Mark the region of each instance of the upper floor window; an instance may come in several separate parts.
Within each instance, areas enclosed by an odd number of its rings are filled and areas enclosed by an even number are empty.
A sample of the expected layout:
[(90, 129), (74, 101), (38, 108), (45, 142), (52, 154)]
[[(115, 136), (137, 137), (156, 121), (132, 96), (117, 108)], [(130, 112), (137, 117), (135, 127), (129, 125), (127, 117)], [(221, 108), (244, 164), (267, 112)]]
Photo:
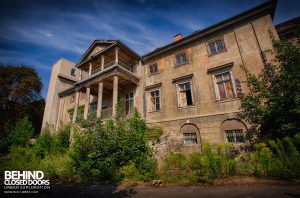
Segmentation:
[(159, 111), (160, 109), (160, 90), (153, 90), (155, 91), (150, 91), (149, 94), (149, 111), (151, 112), (155, 111)]
[(76, 77), (76, 70), (77, 69), (73, 68), (71, 70), (71, 74), (70, 72), (71, 76)]
[(226, 50), (225, 44), (223, 38), (218, 38), (220, 39), (217, 39), (211, 42), (209, 42), (207, 46), (208, 50), (208, 54), (211, 55), (216, 54), (222, 52)]
[(227, 141), (230, 143), (240, 143), (244, 142), (244, 135), (242, 129), (237, 129), (233, 130), (225, 130)]
[(235, 92), (232, 80), (232, 77), (231, 72), (228, 71), (223, 73), (214, 75), (215, 87), (216, 91), (217, 99), (223, 100), (225, 99), (232, 98), (236, 97), (236, 93)]
[(175, 56), (175, 65), (178, 66), (188, 63), (188, 58), (186, 53), (184, 52), (176, 55)]
[(133, 111), (134, 101), (134, 93), (132, 92), (128, 93), (127, 92), (125, 99), (125, 103), (126, 115), (130, 115)]
[(194, 133), (183, 133), (184, 140), (184, 144), (190, 145), (193, 144), (197, 144), (197, 137), (196, 133), (192, 132)]
[(182, 83), (177, 85), (178, 93), (178, 103), (179, 107), (184, 107), (188, 106), (193, 105), (193, 101), (191, 87), (191, 83), (189, 82), (184, 82), (186, 83)]
[(158, 64), (156, 63), (152, 63), (154, 64), (149, 65), (149, 73), (150, 75), (158, 73), (159, 69), (158, 71)]

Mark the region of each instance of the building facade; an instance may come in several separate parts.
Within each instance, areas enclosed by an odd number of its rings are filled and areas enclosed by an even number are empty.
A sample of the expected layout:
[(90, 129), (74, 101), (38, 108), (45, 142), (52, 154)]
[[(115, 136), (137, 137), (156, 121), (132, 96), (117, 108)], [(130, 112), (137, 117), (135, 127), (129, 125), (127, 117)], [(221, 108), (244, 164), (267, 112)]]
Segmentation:
[(179, 34), (174, 37), (174, 41), (141, 57), (123, 43), (117, 40), (95, 40), (83, 55), (77, 65), (63, 59), (54, 64), (48, 91), (43, 126), (48, 123), (58, 129), (63, 125), (71, 122), (75, 123), (79, 118), (88, 119), (95, 116), (105, 120), (115, 116), (115, 107), (120, 98), (125, 98), (126, 114), (130, 115), (134, 107), (136, 107), (148, 125), (158, 125), (163, 127), (164, 131), (172, 141), (180, 143), (187, 152), (201, 151), (203, 143), (207, 142), (214, 144), (227, 142), (236, 143), (242, 143), (250, 125), (236, 117), (241, 110), (240, 95), (248, 93), (246, 77), (241, 65), (245, 66), (254, 74), (260, 73), (267, 61), (271, 60), (274, 56), (263, 52), (273, 48), (270, 36), (270, 30), (277, 39), (279, 37), (273, 23), (273, 18), (276, 6), (276, 1), (270, 1), (256, 7), (201, 31), (197, 31), (186, 37)]

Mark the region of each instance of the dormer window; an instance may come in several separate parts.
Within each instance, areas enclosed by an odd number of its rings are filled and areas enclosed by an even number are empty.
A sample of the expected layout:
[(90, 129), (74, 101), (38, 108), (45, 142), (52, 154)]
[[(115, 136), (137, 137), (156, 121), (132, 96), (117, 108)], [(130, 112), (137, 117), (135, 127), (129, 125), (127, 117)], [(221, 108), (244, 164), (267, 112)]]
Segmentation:
[(71, 70), (71, 74), (70, 72), (71, 76), (76, 77), (76, 70), (77, 69), (73, 68)]

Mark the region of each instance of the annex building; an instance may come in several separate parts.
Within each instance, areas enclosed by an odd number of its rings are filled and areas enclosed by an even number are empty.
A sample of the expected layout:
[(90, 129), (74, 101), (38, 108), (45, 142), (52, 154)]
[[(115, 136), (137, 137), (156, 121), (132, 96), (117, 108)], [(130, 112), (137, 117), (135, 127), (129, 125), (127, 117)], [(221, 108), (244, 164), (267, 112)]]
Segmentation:
[(184, 149), (188, 152), (201, 150), (201, 146), (206, 142), (213, 144), (228, 142), (235, 143), (241, 143), (250, 128), (249, 124), (237, 118), (237, 114), (241, 111), (240, 95), (248, 92), (246, 77), (240, 65), (245, 65), (253, 74), (259, 74), (266, 63), (272, 59), (272, 55), (264, 52), (272, 48), (272, 43), (269, 33), (270, 30), (277, 39), (278, 34), (273, 23), (276, 1), (269, 1), (258, 6), (205, 29), (197, 31), (186, 37), (180, 34), (174, 36), (174, 41), (143, 56), (139, 55), (119, 40), (95, 40), (82, 56), (78, 63), (62, 59), (53, 65), (44, 114), (43, 127), (47, 123), (53, 125), (56, 130), (70, 122), (76, 123), (79, 117), (86, 119), (96, 116), (104, 120), (115, 116), (115, 107), (121, 97), (125, 98), (126, 115), (130, 115), (135, 106), (149, 125), (158, 125), (163, 127), (164, 133), (168, 134), (170, 139), (182, 143)]

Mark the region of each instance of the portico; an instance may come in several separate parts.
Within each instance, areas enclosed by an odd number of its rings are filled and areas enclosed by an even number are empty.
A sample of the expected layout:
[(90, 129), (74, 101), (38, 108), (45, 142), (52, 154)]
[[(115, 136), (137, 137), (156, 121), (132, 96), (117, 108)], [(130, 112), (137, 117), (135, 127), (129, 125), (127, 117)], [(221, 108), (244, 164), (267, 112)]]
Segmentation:
[(61, 96), (75, 94), (74, 109), (72, 117), (72, 122), (75, 123), (78, 115), (78, 110), (81, 104), (80, 95), (84, 95), (84, 105), (83, 118), (88, 119), (89, 115), (93, 113), (97, 117), (103, 119), (110, 117), (115, 117), (116, 113), (115, 109), (119, 99), (123, 96), (125, 98), (128, 93), (134, 93), (139, 83), (139, 78), (137, 74), (137, 67), (140, 62), (139, 56), (132, 52), (127, 50), (122, 44), (115, 43), (101, 51), (94, 52), (98, 47), (94, 47), (94, 51), (91, 49), (90, 54), (86, 54), (86, 58), (81, 60), (76, 66), (80, 71), (80, 80), (76, 83), (72, 89), (65, 91)]

